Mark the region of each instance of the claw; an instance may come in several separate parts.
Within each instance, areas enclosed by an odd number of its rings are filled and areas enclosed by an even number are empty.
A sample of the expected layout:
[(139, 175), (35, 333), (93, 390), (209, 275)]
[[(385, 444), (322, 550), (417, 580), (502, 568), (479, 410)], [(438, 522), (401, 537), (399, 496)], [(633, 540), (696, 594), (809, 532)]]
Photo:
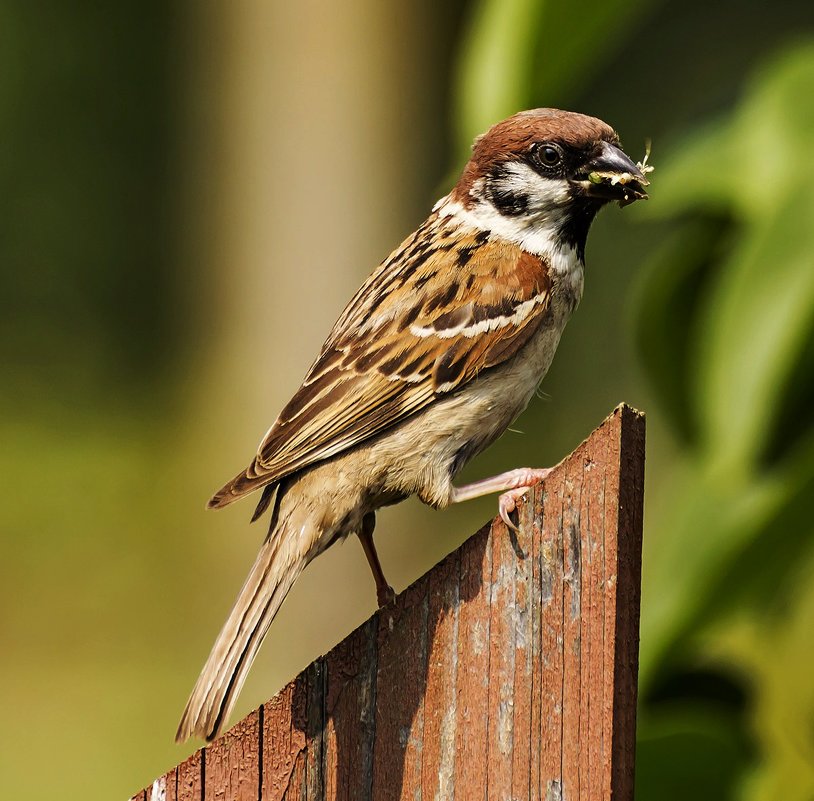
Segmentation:
[(499, 500), (499, 515), (508, 528), (516, 533), (519, 532), (519, 527), (511, 520), (510, 516), (517, 508), (517, 502), (527, 491), (528, 487), (521, 487), (516, 489), (510, 490), (500, 495)]
[(515, 532), (515, 533), (519, 533), (519, 527), (510, 519), (509, 514), (505, 508), (501, 507), (499, 512), (501, 518), (507, 527), (509, 529)]

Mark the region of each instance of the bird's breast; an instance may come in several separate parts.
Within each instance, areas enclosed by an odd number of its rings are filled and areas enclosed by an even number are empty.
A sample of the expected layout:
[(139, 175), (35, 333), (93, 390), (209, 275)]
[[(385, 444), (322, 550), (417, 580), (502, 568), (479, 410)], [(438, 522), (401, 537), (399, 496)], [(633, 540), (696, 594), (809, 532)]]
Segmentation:
[(486, 370), (456, 391), (440, 397), (421, 413), (409, 419), (364, 449), (371, 474), (370, 486), (376, 488), (372, 493), (371, 508), (393, 501), (389, 498), (417, 494), (426, 502), (436, 506), (445, 506), (449, 501), (452, 477), (472, 458), (493, 443), (524, 410), (549, 369), (565, 326), (581, 295), (582, 283), (581, 270), (558, 275), (552, 280), (550, 304), (537, 330), (516, 354), (504, 362)]

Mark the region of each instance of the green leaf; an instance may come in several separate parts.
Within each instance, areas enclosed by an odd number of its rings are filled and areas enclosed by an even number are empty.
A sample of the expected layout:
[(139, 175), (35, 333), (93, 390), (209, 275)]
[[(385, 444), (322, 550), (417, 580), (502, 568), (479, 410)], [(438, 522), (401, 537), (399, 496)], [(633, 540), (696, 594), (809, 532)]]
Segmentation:
[(804, 441), (797, 442), (780, 469), (772, 476), (772, 482), (780, 491), (773, 511), (761, 524), (758, 531), (729, 564), (701, 610), (701, 616), (708, 621), (727, 614), (743, 614), (744, 610), (771, 625), (786, 614), (796, 601), (802, 584), (808, 584), (808, 557), (814, 541), (814, 521), (811, 517), (811, 503), (814, 496), (814, 435), (809, 435)]
[(573, 3), (562, 0), (481, 0), (476, 6), (462, 45), (455, 80), (457, 146), (462, 158), (468, 153), (473, 138), (501, 119), (526, 108), (538, 106), (551, 106), (564, 101), (616, 49), (621, 47), (637, 17), (655, 6), (642, 0), (583, 0), (579, 13), (575, 15)]
[(548, 0), (543, 21), (545, 31), (552, 32), (540, 44), (535, 61), (534, 82), (535, 95), (546, 105), (557, 105), (568, 102), (611, 55), (630, 41), (631, 31), (645, 14), (652, 14), (658, 6), (658, 2), (639, 0), (581, 0), (577, 14), (573, 3), (568, 0)]
[(814, 195), (804, 183), (793, 183), (777, 206), (765, 210), (759, 220), (747, 228), (724, 268), (706, 310), (706, 320), (696, 351), (700, 374), (698, 402), (709, 458), (726, 471), (745, 471), (754, 466), (763, 451), (771, 447), (768, 439), (786, 387), (814, 326), (814, 270), (811, 265), (814, 248), (811, 225), (814, 220)]
[(666, 709), (654, 715), (641, 715), (638, 730), (636, 785), (635, 798), (639, 801), (723, 801), (736, 798), (734, 787), (748, 765), (751, 750), (741, 729), (738, 718), (708, 707), (691, 706)]
[(745, 611), (725, 627), (712, 628), (702, 644), (706, 659), (737, 666), (741, 674), (749, 679), (752, 691), (749, 715), (749, 727), (761, 757), (753, 767), (740, 796), (745, 801), (763, 801), (767, 799), (782, 799), (786, 801), (809, 801), (814, 795), (814, 684), (811, 680), (811, 666), (814, 661), (814, 639), (811, 635), (811, 622), (814, 617), (814, 585), (810, 580), (814, 566), (814, 560), (810, 556), (799, 564), (807, 580), (797, 582), (795, 592), (783, 614), (756, 618)]
[(670, 422), (686, 445), (697, 441), (698, 423), (694, 399), (696, 379), (694, 344), (697, 338), (700, 321), (698, 311), (701, 299), (709, 288), (718, 265), (721, 250), (731, 241), (731, 220), (707, 215), (699, 215), (667, 230), (666, 238), (643, 271), (636, 292), (635, 342), (640, 360), (664, 410), (670, 417)]
[[(677, 248), (677, 254), (655, 257), (642, 291), (638, 331), (646, 366), (664, 404), (681, 432), (697, 421), (702, 436), (686, 439), (687, 459), (656, 516), (649, 519), (642, 619), (642, 679), (646, 683), (701, 626), (734, 611), (734, 598), (754, 597), (793, 579), (797, 566), (813, 548), (807, 500), (814, 482), (814, 410), (804, 402), (814, 396), (814, 377), (808, 368), (814, 361), (814, 197), (809, 189), (814, 172), (814, 159), (808, 157), (814, 125), (814, 45), (805, 45), (786, 52), (760, 71), (746, 98), (729, 119), (721, 118), (700, 128), (658, 175), (657, 217), (682, 215), (665, 247)], [(707, 219), (712, 209), (736, 222), (728, 237), (704, 243), (700, 224), (685, 219)], [(707, 245), (711, 264), (703, 292), (689, 293), (686, 286)], [(685, 409), (687, 387), (692, 408)]]
[(731, 121), (725, 118), (705, 122), (672, 148), (665, 151), (664, 160), (659, 159), (656, 173), (653, 177), (653, 202), (648, 204), (642, 211), (643, 218), (659, 219), (672, 218), (688, 212), (695, 214), (711, 212), (715, 215), (731, 215), (736, 179), (739, 168), (733, 150), (728, 144), (731, 137)]
[(457, 71), (455, 94), (458, 106), (456, 116), (458, 149), (462, 153), (467, 153), (474, 137), (482, 133), (499, 120), (527, 107), (531, 94), (534, 53), (541, 36), (540, 25), (546, 5), (545, 0), (482, 0), (477, 5), (463, 43)]
[(658, 520), (649, 524), (645, 544), (641, 627), (640, 682), (645, 689), (679, 642), (683, 644), (687, 637), (716, 607), (722, 577), (742, 552), (777, 515), (787, 496), (781, 480), (765, 480), (748, 483), (729, 480), (711, 472), (703, 463), (692, 461), (685, 465), (681, 475), (673, 475), (670, 496), (663, 501)]

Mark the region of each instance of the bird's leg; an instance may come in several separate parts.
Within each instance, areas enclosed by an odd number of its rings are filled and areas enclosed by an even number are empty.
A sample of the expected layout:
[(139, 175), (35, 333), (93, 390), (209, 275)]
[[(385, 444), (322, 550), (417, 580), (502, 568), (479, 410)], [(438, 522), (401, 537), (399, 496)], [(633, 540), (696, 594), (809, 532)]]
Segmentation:
[(392, 601), (396, 594), (385, 578), (373, 540), (373, 534), (375, 526), (375, 512), (369, 512), (364, 515), (362, 523), (361, 530), (358, 535), (375, 581), (378, 605), (381, 607)]
[(450, 500), (455, 503), (472, 499), (496, 492), (501, 492), (499, 500), (499, 515), (510, 529), (517, 531), (518, 527), (512, 522), (509, 516), (516, 508), (517, 502), (522, 495), (531, 487), (542, 482), (551, 473), (554, 468), (519, 468), (477, 481), (459, 488), (454, 488)]

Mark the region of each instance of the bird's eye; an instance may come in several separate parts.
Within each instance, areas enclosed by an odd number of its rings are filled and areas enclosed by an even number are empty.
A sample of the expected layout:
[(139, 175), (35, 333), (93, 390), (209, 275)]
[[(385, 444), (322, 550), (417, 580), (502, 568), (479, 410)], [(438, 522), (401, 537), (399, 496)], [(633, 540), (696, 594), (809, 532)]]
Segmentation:
[(562, 157), (560, 149), (553, 145), (545, 144), (547, 145), (541, 145), (538, 149), (538, 158), (542, 164), (549, 167), (557, 165), (561, 161)]

